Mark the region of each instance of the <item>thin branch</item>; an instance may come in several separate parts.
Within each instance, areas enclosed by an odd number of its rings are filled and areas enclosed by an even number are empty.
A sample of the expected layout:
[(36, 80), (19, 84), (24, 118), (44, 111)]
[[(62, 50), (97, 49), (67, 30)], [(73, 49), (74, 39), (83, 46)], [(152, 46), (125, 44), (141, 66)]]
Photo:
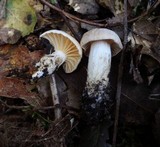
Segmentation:
[[(83, 19), (77, 17), (73, 15), (68, 13), (61, 9), (55, 6), (44, 0), (40, 0), (41, 2), (42, 3), (46, 5), (52, 9), (57, 11), (62, 14), (69, 19), (73, 21), (86, 23), (87, 24), (99, 27), (115, 27), (113, 26), (123, 25), (123, 23), (119, 22), (112, 23), (108, 23), (108, 22), (104, 24), (102, 23), (96, 23), (96, 22)], [(160, 3), (160, 0), (158, 0), (153, 6), (141, 15), (128, 21), (128, 23), (132, 23), (145, 16), (152, 12)]]
[(58, 12), (64, 14), (62, 15), (66, 15), (64, 16), (72, 20), (77, 20), (75, 21), (81, 22), (95, 26), (102, 27), (106, 27), (109, 25), (107, 24), (95, 23), (95, 22), (83, 19), (77, 17), (64, 11), (65, 10), (62, 10), (59, 8), (51, 4), (45, 0), (40, 0), (41, 2), (42, 3), (55, 10), (58, 11)]
[[(60, 13), (60, 14), (65, 22), (67, 26), (70, 30), (78, 42), (79, 40), (80, 42), (80, 36), (79, 36), (71, 25), (68, 19), (67, 19), (65, 15), (62, 14), (64, 13)], [(61, 8), (60, 1), (61, 0), (57, 0), (57, 5), (60, 9)]]
[(124, 0), (124, 40), (123, 45), (124, 43), (124, 48), (122, 52), (119, 66), (118, 75), (117, 84), (116, 99), (116, 105), (115, 116), (114, 127), (113, 134), (112, 147), (116, 147), (117, 134), (118, 130), (119, 113), (120, 105), (121, 91), (122, 87), (122, 83), (123, 69), (124, 53), (125, 49), (126, 51), (127, 43), (127, 33), (128, 35), (127, 31), (128, 29), (127, 14), (127, 0)]
[(0, 98), (0, 102), (5, 106), (8, 108), (13, 109), (26, 109), (30, 107), (31, 106), (15, 106), (9, 105), (1, 99)]
[(7, 103), (0, 99), (0, 102), (5, 106), (8, 108), (13, 109), (18, 109), (16, 110), (20, 109), (24, 109), (33, 108), (35, 110), (45, 110), (54, 109), (55, 107), (54, 106), (50, 106), (42, 107), (34, 108), (31, 106), (30, 105), (26, 106), (22, 106), (8, 105)]

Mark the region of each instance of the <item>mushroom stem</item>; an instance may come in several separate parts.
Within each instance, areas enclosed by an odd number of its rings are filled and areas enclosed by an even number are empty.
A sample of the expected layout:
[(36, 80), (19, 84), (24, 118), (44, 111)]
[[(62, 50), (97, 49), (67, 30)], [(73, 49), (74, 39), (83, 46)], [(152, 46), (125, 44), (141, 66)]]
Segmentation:
[(37, 64), (36, 62), (36, 67), (38, 67), (38, 71), (33, 74), (32, 77), (33, 78), (38, 78), (42, 77), (46, 75), (50, 75), (65, 62), (66, 58), (65, 52), (64, 54), (62, 51), (56, 50), (58, 51), (53, 52), (52, 54), (46, 55), (43, 56)]
[(95, 41), (97, 42), (93, 42), (91, 45), (89, 57), (88, 68), (88, 77), (87, 81), (90, 83), (95, 83), (102, 80), (103, 78), (106, 82), (106, 84), (107, 84), (109, 80), (108, 75), (110, 71), (111, 61), (111, 53), (110, 44), (109, 44), (105, 41)]
[(53, 104), (55, 107), (54, 111), (55, 115), (55, 120), (56, 120), (60, 119), (62, 115), (60, 105), (60, 101), (59, 100), (57, 87), (55, 77), (53, 73), (50, 77), (50, 87), (52, 96)]
[(82, 108), (84, 112), (84, 116), (85, 120), (89, 123), (95, 123), (95, 124), (105, 117), (109, 118), (108, 117), (110, 114), (109, 109), (110, 105), (109, 88), (108, 89), (109, 80), (108, 76), (110, 71), (111, 61), (111, 53), (110, 44), (109, 44), (105, 41), (96, 41), (92, 43), (90, 50), (88, 66), (88, 76), (86, 85), (85, 89), (83, 93), (82, 100)]

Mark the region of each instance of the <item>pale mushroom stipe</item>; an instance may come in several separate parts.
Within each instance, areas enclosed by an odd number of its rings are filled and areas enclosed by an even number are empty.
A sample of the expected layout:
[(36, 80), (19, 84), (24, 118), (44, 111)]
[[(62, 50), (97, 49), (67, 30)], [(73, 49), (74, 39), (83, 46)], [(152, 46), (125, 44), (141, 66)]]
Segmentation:
[(63, 63), (63, 68), (66, 73), (70, 73), (74, 71), (77, 67), (82, 57), (82, 50), (78, 42), (71, 36), (65, 32), (60, 30), (50, 30), (40, 35), (40, 37), (47, 39), (54, 48), (54, 52), (53, 53), (44, 55), (36, 65), (36, 66), (38, 69), (39, 70), (32, 75), (33, 80), (35, 78), (40, 78), (44, 76), (53, 74), (56, 69), (58, 69)]
[(55, 78), (53, 72), (57, 69), (63, 64), (63, 69), (64, 69), (66, 73), (70, 73), (74, 71), (77, 67), (82, 57), (82, 50), (79, 43), (71, 36), (68, 34), (62, 31), (58, 30), (50, 30), (39, 36), (47, 39), (54, 48), (54, 52), (50, 54), (44, 55), (36, 65), (36, 66), (38, 69), (38, 71), (33, 74), (32, 77), (33, 79), (37, 79), (42, 77), (44, 76), (51, 75), (50, 78), (50, 86), (52, 97), (53, 103), (55, 107), (54, 111), (55, 115), (55, 120), (60, 119), (62, 115), (60, 107), (56, 107), (60, 104), (57, 90)]
[(104, 28), (100, 28), (98, 29), (94, 29), (89, 31), (84, 34), (82, 38), (80, 43), (86, 54), (89, 56), (88, 63), (87, 79), (86, 86), (83, 93), (82, 98), (82, 108), (84, 120), (88, 123), (96, 124), (96, 123), (100, 122), (103, 118), (109, 119), (110, 115), (111, 100), (109, 94), (109, 76), (111, 64), (111, 57), (116, 55), (117, 54), (121, 51), (123, 47), (121, 41), (119, 37), (116, 33), (111, 30), (109, 30)]

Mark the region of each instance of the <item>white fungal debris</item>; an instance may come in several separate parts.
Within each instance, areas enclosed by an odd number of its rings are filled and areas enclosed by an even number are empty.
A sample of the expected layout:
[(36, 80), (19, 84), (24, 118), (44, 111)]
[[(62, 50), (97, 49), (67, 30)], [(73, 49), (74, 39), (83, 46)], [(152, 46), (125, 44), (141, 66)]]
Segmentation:
[(51, 54), (43, 56), (40, 60), (36, 65), (37, 68), (38, 66), (38, 71), (33, 74), (32, 77), (33, 78), (38, 78), (42, 77), (46, 75), (51, 75), (56, 69), (57, 68), (62, 65), (65, 61), (66, 59), (66, 55), (61, 51), (57, 51), (55, 52), (54, 52)]

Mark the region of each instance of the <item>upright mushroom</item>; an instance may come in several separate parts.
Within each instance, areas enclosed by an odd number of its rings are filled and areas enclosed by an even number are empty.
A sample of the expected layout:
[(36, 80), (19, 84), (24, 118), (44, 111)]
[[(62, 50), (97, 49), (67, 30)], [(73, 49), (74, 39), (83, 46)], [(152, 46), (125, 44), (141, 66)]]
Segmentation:
[(36, 65), (37, 68), (38, 66), (38, 71), (33, 74), (32, 77), (33, 78), (39, 78), (46, 75), (50, 75), (58, 68), (63, 64), (63, 67), (66, 73), (70, 73), (76, 69), (81, 59), (82, 55), (82, 51), (80, 46), (78, 42), (71, 36), (63, 31), (59, 30), (50, 30), (40, 35), (40, 37), (47, 39), (54, 48), (55, 51), (53, 53), (46, 55), (44, 55)]
[(57, 106), (59, 105), (59, 100), (57, 92), (56, 84), (54, 75), (51, 75), (53, 72), (63, 64), (63, 67), (66, 73), (70, 73), (76, 69), (82, 57), (82, 50), (79, 44), (73, 37), (62, 31), (58, 30), (51, 30), (42, 34), (40, 37), (47, 39), (54, 48), (55, 51), (53, 53), (46, 55), (44, 55), (36, 65), (37, 68), (38, 66), (38, 71), (33, 74), (32, 77), (33, 79), (42, 77), (46, 75), (50, 75), (50, 85), (52, 96), (53, 101), (55, 108), (54, 110), (55, 112), (55, 119), (59, 119), (61, 116), (61, 110), (59, 107), (55, 107)]
[(98, 28), (100, 29), (93, 29), (85, 33), (82, 38), (80, 43), (86, 54), (89, 54), (88, 68), (87, 77), (86, 87), (85, 88), (82, 97), (82, 109), (84, 115), (83, 116), (88, 123), (96, 123), (103, 119), (105, 117), (109, 117), (109, 111), (111, 104), (111, 100), (109, 96), (109, 90), (108, 86), (109, 82), (109, 76), (111, 64), (111, 56), (114, 56), (120, 52), (122, 48), (122, 44), (120, 38), (114, 31), (103, 28)]

